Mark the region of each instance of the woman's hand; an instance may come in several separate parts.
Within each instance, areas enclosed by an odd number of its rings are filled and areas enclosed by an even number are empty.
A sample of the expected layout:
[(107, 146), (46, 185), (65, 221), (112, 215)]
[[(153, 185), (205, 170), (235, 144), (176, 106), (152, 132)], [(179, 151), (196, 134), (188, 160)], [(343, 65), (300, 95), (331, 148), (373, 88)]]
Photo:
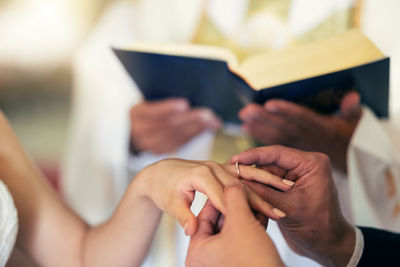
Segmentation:
[[(195, 191), (199, 191), (205, 194), (219, 211), (225, 214), (225, 206), (223, 203), (223, 196), (224, 186), (233, 180), (237, 179), (235, 166), (231, 164), (228, 165), (220, 164), (210, 161), (191, 161), (179, 159), (167, 159), (148, 166), (139, 173), (132, 184), (132, 188), (140, 195), (152, 201), (154, 205), (174, 217), (184, 227), (186, 235), (193, 235), (197, 230), (198, 224), (197, 219), (191, 211), (190, 207), (194, 199)], [(240, 166), (240, 173), (243, 178), (254, 180), (261, 180), (265, 183), (283, 191), (289, 190), (292, 186), (277, 176), (251, 166)], [(272, 219), (277, 220), (284, 216), (281, 211), (277, 210), (246, 186), (245, 189), (248, 195), (249, 201), (252, 209), (258, 211)]]

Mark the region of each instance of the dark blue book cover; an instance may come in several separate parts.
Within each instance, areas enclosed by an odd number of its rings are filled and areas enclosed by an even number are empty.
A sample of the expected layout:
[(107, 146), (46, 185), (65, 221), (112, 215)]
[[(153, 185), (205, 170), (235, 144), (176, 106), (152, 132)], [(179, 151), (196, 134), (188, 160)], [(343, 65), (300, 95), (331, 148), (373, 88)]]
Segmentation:
[(254, 90), (241, 77), (230, 71), (226, 61), (203, 58), (132, 51), (121, 49), (114, 49), (115, 53), (127, 71), (139, 87), (145, 98), (150, 101), (163, 99), (171, 97), (183, 97), (189, 100), (192, 106), (202, 106), (210, 108), (226, 122), (238, 122), (238, 111), (249, 102), (263, 103), (270, 99), (277, 98), (289, 100), (309, 107), (323, 113), (332, 113), (338, 109), (341, 97), (348, 91), (354, 89), (360, 92), (363, 103), (369, 106), (380, 117), (388, 117), (389, 67), (389, 58), (384, 58), (380, 60), (340, 71), (334, 72), (259, 90)]

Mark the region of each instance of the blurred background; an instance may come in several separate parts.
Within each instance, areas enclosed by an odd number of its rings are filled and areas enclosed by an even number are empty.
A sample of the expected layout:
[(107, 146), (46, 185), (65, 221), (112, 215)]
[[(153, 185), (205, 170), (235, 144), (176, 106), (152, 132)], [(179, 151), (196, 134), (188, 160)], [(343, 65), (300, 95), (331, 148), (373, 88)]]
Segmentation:
[[(74, 55), (103, 12), (112, 1), (104, 0), (0, 0), (0, 107), (9, 119), (20, 140), (56, 188), (58, 188), (59, 167), (63, 154), (66, 139), (70, 113), (72, 80), (71, 65)], [(395, 47), (400, 47), (399, 31), (396, 25), (398, 21), (399, 0), (355, 0), (358, 24), (371, 39), (386, 53), (395, 54)], [(392, 78), (399, 84), (400, 74), (398, 69), (392, 70)], [(391, 95), (391, 102), (400, 99), (400, 92), (398, 90)]]
[(57, 188), (58, 170), (59, 163), (62, 157), (67, 134), (72, 84), (71, 63), (73, 55), (110, 0), (0, 0), (0, 107), (9, 119), (23, 145)]

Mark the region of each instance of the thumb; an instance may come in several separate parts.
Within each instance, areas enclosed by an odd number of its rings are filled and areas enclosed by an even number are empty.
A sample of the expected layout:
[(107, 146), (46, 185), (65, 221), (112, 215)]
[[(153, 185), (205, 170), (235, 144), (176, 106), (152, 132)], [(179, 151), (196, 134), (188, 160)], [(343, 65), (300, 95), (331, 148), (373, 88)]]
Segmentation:
[(171, 209), (170, 215), (175, 218), (184, 229), (186, 235), (192, 236), (197, 230), (198, 226), (198, 224), (197, 220), (195, 216), (190, 209), (190, 203), (186, 202), (184, 199), (180, 199), (174, 202)]
[(232, 224), (237, 225), (241, 221), (247, 220), (251, 218), (255, 219), (253, 214), (250, 209), (247, 197), (247, 194), (242, 183), (237, 180), (235, 180), (226, 185), (224, 192), (224, 203), (226, 211), (225, 218), (225, 223), (227, 226)]
[(192, 235), (191, 240), (191, 241), (204, 239), (209, 237), (215, 234), (216, 230), (215, 228), (220, 220), (220, 216), (221, 216), (220, 212), (214, 207), (210, 201), (211, 200), (207, 200), (207, 201), (197, 217), (198, 219), (198, 228), (196, 232)]
[(346, 94), (341, 101), (340, 106), (341, 115), (345, 120), (352, 121), (358, 120), (361, 114), (360, 100), (360, 96), (358, 92), (353, 91)]

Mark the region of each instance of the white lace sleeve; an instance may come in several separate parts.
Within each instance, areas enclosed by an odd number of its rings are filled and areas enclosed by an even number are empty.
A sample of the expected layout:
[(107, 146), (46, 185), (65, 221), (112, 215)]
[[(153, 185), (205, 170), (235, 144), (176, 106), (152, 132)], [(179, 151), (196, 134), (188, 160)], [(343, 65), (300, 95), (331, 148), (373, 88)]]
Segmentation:
[(14, 247), (16, 239), (18, 228), (18, 220), (17, 211), (14, 204), (12, 197), (4, 184), (0, 179), (0, 267), (4, 267)]

